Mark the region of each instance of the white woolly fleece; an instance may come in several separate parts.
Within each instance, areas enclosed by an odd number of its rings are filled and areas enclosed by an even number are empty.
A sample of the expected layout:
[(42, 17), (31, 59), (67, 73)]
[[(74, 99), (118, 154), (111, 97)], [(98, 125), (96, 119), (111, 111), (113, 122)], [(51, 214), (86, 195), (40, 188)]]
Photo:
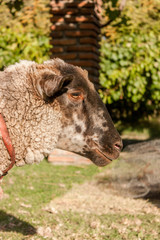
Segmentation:
[[(43, 160), (44, 156), (48, 155), (54, 148), (57, 141), (57, 137), (62, 129), (60, 120), (62, 117), (60, 112), (58, 103), (56, 101), (51, 104), (47, 104), (39, 97), (35, 94), (35, 90), (29, 76), (29, 71), (32, 65), (33, 66), (37, 64), (35, 62), (27, 61), (22, 61), (14, 65), (10, 66), (0, 73), (0, 111), (4, 118), (15, 150), (16, 156), (16, 165), (21, 166), (25, 164), (31, 164)], [(10, 158), (5, 147), (0, 135), (0, 172), (6, 169), (6, 168), (10, 163)], [(38, 78), (38, 71), (37, 73), (36, 73)]]

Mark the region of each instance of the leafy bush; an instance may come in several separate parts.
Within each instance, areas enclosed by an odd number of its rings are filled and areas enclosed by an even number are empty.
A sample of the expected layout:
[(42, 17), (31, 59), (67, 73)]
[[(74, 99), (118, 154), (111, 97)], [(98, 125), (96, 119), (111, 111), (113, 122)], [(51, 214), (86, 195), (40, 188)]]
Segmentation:
[[(108, 103), (112, 109), (117, 108), (122, 116), (127, 117), (132, 116), (132, 118), (136, 111), (136, 117), (144, 115), (147, 115), (159, 112), (160, 108), (160, 34), (160, 28), (158, 28), (158, 23), (160, 26), (160, 18), (157, 12), (160, 12), (160, 4), (156, 6), (156, 12), (155, 7), (151, 6), (147, 13), (145, 5), (144, 16), (143, 15), (142, 7), (133, 1), (129, 1), (129, 5), (118, 19), (114, 20), (112, 24), (106, 29), (107, 38), (102, 40), (101, 47), (101, 60), (100, 83), (104, 89), (100, 90), (101, 97), (103, 98), (104, 103)], [(109, 31), (113, 33), (114, 31), (114, 34), (109, 35)], [(153, 15), (151, 10), (155, 11)], [(142, 21), (142, 17), (146, 17)]]
[(50, 19), (51, 15), (50, 14), (50, 0), (0, 0), (1, 7), (0, 8), (0, 26), (2, 26), (11, 28), (16, 25), (20, 23), (24, 26), (23, 27), (24, 31), (28, 32), (29, 30), (33, 28), (37, 28), (43, 30), (44, 35), (49, 33)]
[(23, 27), (19, 24), (18, 28), (17, 29), (2, 27), (0, 29), (1, 34), (0, 35), (0, 69), (3, 69), (3, 67), (13, 64), (21, 59), (32, 60), (37, 61), (35, 62), (41, 63), (45, 60), (49, 59), (48, 58), (50, 47), (49, 40), (47, 36), (43, 35), (43, 33), (37, 30), (33, 29), (31, 29), (29, 33), (28, 31), (27, 33), (23, 31)]
[(13, 64), (21, 59), (33, 60), (40, 63), (49, 58), (49, 51), (51, 47), (49, 43), (49, 32), (50, 28), (49, 9), (48, 5), (50, 0), (27, 0), (29, 1), (21, 0), (16, 0), (8, 1), (10, 0), (5, 0), (1, 2), (0, 17), (0, 69), (2, 69), (6, 66)]

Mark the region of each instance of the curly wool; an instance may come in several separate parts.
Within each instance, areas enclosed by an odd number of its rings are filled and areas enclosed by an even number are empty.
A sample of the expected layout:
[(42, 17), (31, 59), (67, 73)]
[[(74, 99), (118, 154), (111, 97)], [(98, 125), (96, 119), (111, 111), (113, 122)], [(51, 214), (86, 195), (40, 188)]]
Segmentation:
[[(11, 66), (7, 68), (2, 72), (0, 72), (0, 111), (4, 118), (16, 153), (16, 165), (21, 166), (25, 164), (30, 164), (41, 161), (46, 156), (53, 150), (55, 146), (57, 141), (57, 137), (61, 130), (61, 122), (60, 120), (62, 117), (58, 104), (55, 100), (52, 104), (47, 104), (40, 98), (36, 95), (34, 87), (32, 82), (29, 77), (29, 71), (31, 66), (36, 66), (36, 62), (26, 61), (22, 61)], [(0, 172), (4, 170), (10, 163), (10, 158), (8, 153), (5, 147), (1, 137), (0, 138)], [(38, 70), (36, 73), (38, 78)]]

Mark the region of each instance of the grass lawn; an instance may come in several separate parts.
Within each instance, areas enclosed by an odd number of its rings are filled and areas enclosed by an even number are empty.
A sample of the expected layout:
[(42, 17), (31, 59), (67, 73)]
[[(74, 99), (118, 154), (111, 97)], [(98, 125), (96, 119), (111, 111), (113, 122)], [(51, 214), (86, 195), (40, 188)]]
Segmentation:
[(123, 139), (125, 138), (134, 140), (142, 140), (159, 138), (160, 136), (160, 117), (159, 117), (148, 120), (142, 120), (142, 119), (136, 122), (131, 122), (133, 123), (127, 122), (122, 122), (120, 121), (116, 123), (116, 128), (117, 126), (118, 130), (123, 138)]
[(45, 160), (38, 165), (25, 166), (21, 168), (14, 167), (4, 179), (2, 185), (5, 196), (0, 202), (0, 240), (8, 240), (31, 239), (31, 235), (36, 236), (32, 239), (42, 239), (44, 238), (37, 237), (36, 231), (38, 226), (40, 226), (46, 223), (53, 225), (55, 221), (53, 217), (51, 217), (49, 213), (43, 210), (50, 201), (58, 196), (62, 195), (75, 183), (81, 183), (88, 179), (90, 179), (94, 174), (99, 172), (99, 169), (95, 165), (89, 166), (80, 167), (70, 166), (54, 166), (50, 164)]
[[(128, 212), (124, 211), (119, 208), (122, 204), (128, 210), (132, 208), (126, 201), (121, 198), (110, 196), (109, 193), (104, 195), (104, 191), (99, 192), (99, 187), (92, 188), (89, 181), (87, 187), (83, 187), (83, 183), (88, 180), (95, 179), (95, 175), (106, 169), (100, 169), (93, 165), (80, 167), (72, 166), (54, 166), (44, 161), (38, 165), (26, 166), (22, 168), (14, 168), (4, 179), (2, 186), (5, 193), (5, 198), (0, 201), (1, 206), (0, 211), (0, 240), (23, 240), (27, 239), (32, 240), (46, 239), (59, 240), (111, 240), (119, 240), (123, 239), (130, 240), (151, 240), (160, 239), (160, 215), (155, 211), (142, 212), (137, 210)], [(58, 200), (60, 203), (59, 208), (48, 208), (50, 202)], [(68, 194), (72, 186), (77, 189), (77, 193), (73, 192), (73, 196)], [(117, 202), (118, 209), (109, 205)], [(68, 206), (73, 207), (74, 211), (68, 210)], [(78, 199), (77, 205), (71, 200), (75, 200)], [(108, 211), (105, 206), (110, 206)], [(74, 183), (78, 183), (77, 187)]]

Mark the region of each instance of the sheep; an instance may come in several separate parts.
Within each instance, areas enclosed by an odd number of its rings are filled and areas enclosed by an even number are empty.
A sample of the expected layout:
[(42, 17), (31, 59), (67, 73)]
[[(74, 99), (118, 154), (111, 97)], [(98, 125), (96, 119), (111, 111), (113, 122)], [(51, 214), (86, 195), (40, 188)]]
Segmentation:
[[(115, 128), (108, 112), (95, 89), (93, 84), (89, 81), (87, 71), (79, 67), (69, 64), (58, 58), (46, 61), (42, 65), (32, 61), (23, 60), (6, 68), (5, 70), (0, 72), (0, 111), (6, 123), (11, 140), (15, 150), (16, 161), (15, 162), (16, 166), (22, 166), (26, 164), (38, 163), (50, 154), (54, 148), (57, 148), (74, 152), (91, 159), (97, 166), (104, 166), (114, 159), (118, 157), (122, 147), (122, 142), (118, 132)], [(10, 157), (4, 144), (0, 136), (0, 176), (10, 163)]]

